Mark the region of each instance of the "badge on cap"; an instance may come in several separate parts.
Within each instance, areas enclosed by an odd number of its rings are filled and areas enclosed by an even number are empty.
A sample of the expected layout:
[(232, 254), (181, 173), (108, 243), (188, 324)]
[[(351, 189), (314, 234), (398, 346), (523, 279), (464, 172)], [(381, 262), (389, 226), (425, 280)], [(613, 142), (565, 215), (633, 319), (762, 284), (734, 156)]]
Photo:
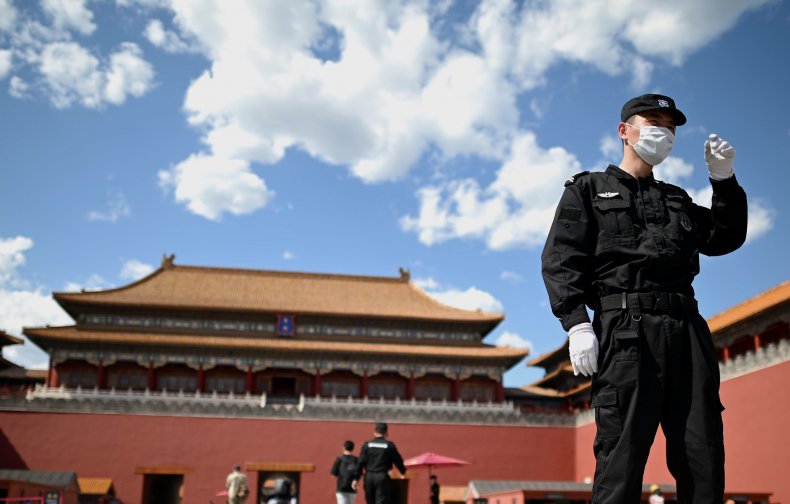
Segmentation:
[(598, 197), (607, 199), (616, 197), (620, 195), (619, 192), (604, 192), (602, 193), (597, 193)]
[(684, 213), (680, 213), (680, 222), (683, 228), (687, 231), (691, 231), (692, 229), (692, 225), (691, 221), (688, 216)]
[(670, 105), (668, 101), (663, 99), (659, 99), (658, 101), (658, 105), (659, 105), (662, 107), (669, 107)]

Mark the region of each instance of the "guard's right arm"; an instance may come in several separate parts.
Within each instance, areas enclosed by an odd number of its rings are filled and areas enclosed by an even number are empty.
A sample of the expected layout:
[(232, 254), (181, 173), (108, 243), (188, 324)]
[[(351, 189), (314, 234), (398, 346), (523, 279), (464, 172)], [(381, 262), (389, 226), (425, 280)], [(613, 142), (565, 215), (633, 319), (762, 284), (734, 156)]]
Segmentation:
[(590, 276), (594, 254), (596, 229), (594, 218), (591, 214), (590, 205), (586, 204), (579, 181), (567, 185), (558, 205), (555, 215), (542, 255), (542, 272), (553, 312), (560, 320), (563, 328), (567, 331), (576, 324), (590, 321), (585, 305), (585, 300), (590, 288)]
[(340, 457), (337, 457), (330, 472), (330, 474), (336, 477), (339, 476), (339, 468), (341, 461)]

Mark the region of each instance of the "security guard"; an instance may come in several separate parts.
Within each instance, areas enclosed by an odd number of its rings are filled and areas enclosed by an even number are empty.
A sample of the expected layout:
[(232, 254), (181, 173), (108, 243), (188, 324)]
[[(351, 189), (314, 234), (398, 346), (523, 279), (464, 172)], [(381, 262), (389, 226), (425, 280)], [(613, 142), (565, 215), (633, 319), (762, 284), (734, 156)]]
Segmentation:
[(394, 443), (386, 439), (388, 428), (386, 423), (381, 422), (375, 425), (374, 434), (374, 439), (366, 443), (362, 447), (359, 459), (359, 469), (365, 471), (364, 484), (367, 504), (389, 504), (392, 492), (390, 482), (389, 472), (394, 464), (401, 474), (401, 478), (405, 477), (406, 470), (403, 460)]
[[(711, 209), (695, 205), (684, 189), (653, 179), (652, 170), (670, 154), (676, 128), (687, 121), (670, 97), (650, 93), (628, 101), (623, 107), (617, 135), (623, 142), (623, 157), (619, 167), (611, 165), (603, 172), (582, 172), (567, 181), (542, 256), (543, 275), (553, 311), (568, 332), (570, 357), (576, 375), (592, 376), (592, 401), (597, 429), (594, 445), (596, 461), (592, 503), (639, 503), (644, 469), (659, 422), (667, 439), (667, 464), (677, 483), (678, 498), (681, 503), (722, 503), (724, 484), (724, 455), (718, 362), (707, 324), (698, 312), (691, 281), (699, 271), (699, 253), (712, 256), (733, 252), (745, 242), (747, 222), (746, 196), (733, 175), (735, 151), (729, 143), (712, 134), (703, 145), (713, 191)], [(595, 313), (591, 324), (585, 304)]]

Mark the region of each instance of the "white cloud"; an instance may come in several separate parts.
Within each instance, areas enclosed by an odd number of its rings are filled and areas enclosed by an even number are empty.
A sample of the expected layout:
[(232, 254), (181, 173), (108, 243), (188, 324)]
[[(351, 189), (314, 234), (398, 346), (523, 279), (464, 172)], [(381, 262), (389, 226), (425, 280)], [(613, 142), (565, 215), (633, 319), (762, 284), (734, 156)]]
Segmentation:
[(528, 349), (531, 354), (533, 347), (532, 342), (515, 333), (508, 331), (504, 331), (496, 340), (495, 345), (500, 347), (523, 348)]
[(532, 246), (542, 243), (551, 224), (557, 201), (564, 187), (564, 181), (571, 175), (580, 171), (580, 164), (575, 157), (560, 147), (544, 149), (537, 145), (535, 134), (523, 131), (513, 142), (509, 156), (498, 171), (496, 179), (486, 188), (481, 188), (476, 180), (470, 179), (449, 182), (442, 185), (426, 187), (417, 192), (421, 203), (417, 217), (407, 216), (401, 219), (401, 229), (416, 232), (421, 242), (430, 245), (454, 238), (480, 238), (485, 240), (489, 248), (499, 250), (522, 246)]
[(758, 200), (753, 200), (749, 202), (749, 208), (748, 227), (746, 241), (748, 243), (768, 233), (774, 226), (777, 213), (775, 209)]
[(108, 197), (107, 207), (109, 208), (105, 211), (93, 211), (89, 212), (87, 218), (92, 221), (101, 221), (116, 222), (119, 218), (129, 216), (131, 211), (125, 197), (122, 193), (110, 193)]
[[(634, 3), (581, 0), (515, 3), (505, 0), (490, 0), (474, 5), (475, 13), (466, 21), (438, 23), (435, 17), (444, 10), (428, 3), (374, 1), (359, 5), (337, 0), (317, 4), (271, 1), (249, 2), (217, 2), (209, 0), (173, 0), (173, 32), (155, 20), (148, 24), (147, 37), (161, 47), (181, 47), (176, 40), (195, 40), (212, 66), (191, 83), (184, 102), (189, 122), (202, 132), (208, 153), (195, 155), (269, 164), (280, 161), (290, 147), (300, 149), (319, 160), (344, 167), (368, 184), (402, 178), (428, 150), (440, 160), (472, 155), (504, 162), (511, 147), (522, 134), (517, 102), (527, 91), (545, 83), (545, 72), (562, 63), (582, 64), (610, 75), (630, 74), (635, 88), (647, 87), (656, 62), (675, 64), (729, 28), (735, 18), (768, 0), (720, 5), (713, 0), (696, 1), (694, 8), (679, 0), (648, 8)], [(652, 19), (666, 20), (665, 12), (678, 13), (676, 21), (686, 26), (704, 9), (724, 11), (707, 17), (703, 35), (661, 23), (656, 27), (673, 45), (648, 46), (646, 35), (654, 36), (654, 30), (637, 30)], [(467, 216), (468, 229), (436, 231), (426, 241), (458, 236), (486, 237), (505, 247), (513, 243), (508, 231), (502, 236)], [(510, 210), (507, 222), (521, 232), (541, 219), (519, 201), (519, 220)], [(191, 200), (195, 207), (214, 206), (197, 193)], [(492, 212), (498, 203), (489, 198), (478, 202)], [(535, 117), (547, 112), (532, 100)], [(462, 180), (455, 184), (473, 192)]]
[(692, 175), (694, 171), (694, 166), (680, 158), (676, 157), (668, 157), (664, 162), (654, 167), (653, 172), (655, 179), (674, 184), (678, 184), (681, 179), (686, 178)]
[(295, 254), (294, 254), (290, 251), (287, 250), (283, 252), (283, 259), (287, 260), (291, 260), (296, 258)]
[(93, 22), (93, 13), (85, 6), (85, 0), (42, 0), (41, 6), (46, 15), (52, 20), (54, 26), (59, 29), (66, 29), (75, 30), (83, 35), (90, 35), (95, 31), (96, 26)]
[(122, 267), (121, 271), (118, 276), (120, 278), (135, 281), (149, 275), (155, 270), (154, 266), (135, 259), (132, 259), (125, 262)]
[[(746, 242), (748, 243), (757, 239), (769, 232), (774, 227), (777, 211), (768, 204), (758, 199), (750, 199), (748, 203), (748, 222)], [(709, 208), (712, 206), (712, 199), (713, 189), (710, 185), (697, 190), (686, 190), (696, 204)]]
[(441, 288), (437, 282), (431, 278), (413, 280), (414, 284), (430, 296), (444, 304), (458, 308), (469, 310), (480, 310), (486, 312), (504, 312), (503, 304), (491, 294), (475, 287), (470, 287), (464, 290), (453, 288)]
[(22, 236), (17, 236), (13, 238), (0, 238), (0, 286), (3, 286), (16, 280), (17, 276), (17, 268), (25, 264), (25, 252), (33, 247), (33, 241), (29, 238)]
[(121, 45), (119, 50), (111, 55), (109, 67), (105, 72), (105, 80), (104, 97), (106, 101), (116, 105), (122, 104), (128, 96), (140, 97), (148, 92), (153, 86), (154, 70), (150, 63), (142, 59), (142, 53), (138, 46), (132, 43), (126, 42)]
[(69, 292), (92, 291), (96, 291), (114, 287), (100, 275), (93, 273), (86, 280), (81, 282), (77, 281), (71, 281), (66, 283), (63, 288), (63, 291)]
[(33, 242), (29, 237), (18, 236), (13, 238), (0, 238), (0, 328), (15, 336), (21, 337), (26, 341), (24, 345), (9, 346), (4, 349), (4, 355), (12, 361), (23, 366), (41, 368), (47, 366), (47, 357), (45, 353), (26, 340), (22, 333), (22, 326), (41, 326), (47, 324), (66, 324), (71, 321), (68, 316), (42, 288), (29, 288), (30, 282), (19, 277), (17, 269), (26, 263), (25, 252), (33, 248)]
[(17, 12), (11, 0), (0, 0), (0, 32), (7, 31), (11, 31), (15, 25), (17, 17)]
[(122, 43), (120, 49), (110, 56), (109, 65), (104, 65), (85, 48), (74, 42), (55, 42), (46, 45), (42, 51), (39, 69), (53, 105), (58, 108), (69, 108), (75, 101), (88, 108), (98, 108), (107, 103), (122, 104), (129, 95), (140, 97), (152, 87), (154, 72), (150, 64), (141, 58), (140, 49), (133, 43)]
[(516, 283), (521, 282), (524, 280), (523, 276), (518, 273), (510, 271), (502, 271), (500, 274), (500, 279), (507, 281)]
[(26, 81), (21, 78), (17, 76), (12, 76), (9, 82), (9, 94), (13, 97), (19, 99), (24, 99), (29, 98), (28, 89), (29, 91), (29, 86)]
[(144, 32), (145, 38), (153, 45), (169, 53), (181, 53), (196, 52), (196, 49), (186, 42), (175, 32), (166, 29), (161, 21), (157, 19), (152, 19), (148, 24)]
[(211, 220), (218, 221), (225, 212), (237, 215), (249, 213), (266, 205), (275, 194), (266, 187), (265, 181), (250, 171), (249, 162), (237, 159), (226, 159), (200, 154), (193, 155), (169, 170), (163, 170), (158, 173), (160, 186), (167, 190), (174, 190), (176, 201), (185, 204), (190, 211)]
[(0, 80), (4, 79), (10, 72), (12, 67), (12, 52), (9, 50), (4, 50), (0, 49)]

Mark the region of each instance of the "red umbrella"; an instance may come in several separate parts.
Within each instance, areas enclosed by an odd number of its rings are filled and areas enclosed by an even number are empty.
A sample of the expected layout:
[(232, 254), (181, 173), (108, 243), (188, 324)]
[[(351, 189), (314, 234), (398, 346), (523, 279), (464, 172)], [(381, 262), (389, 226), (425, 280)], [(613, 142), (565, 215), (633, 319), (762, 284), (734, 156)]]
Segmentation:
[(427, 452), (404, 461), (404, 465), (410, 468), (422, 468), (427, 467), (430, 475), (432, 467), (458, 467), (471, 464), (470, 462), (429, 452)]

